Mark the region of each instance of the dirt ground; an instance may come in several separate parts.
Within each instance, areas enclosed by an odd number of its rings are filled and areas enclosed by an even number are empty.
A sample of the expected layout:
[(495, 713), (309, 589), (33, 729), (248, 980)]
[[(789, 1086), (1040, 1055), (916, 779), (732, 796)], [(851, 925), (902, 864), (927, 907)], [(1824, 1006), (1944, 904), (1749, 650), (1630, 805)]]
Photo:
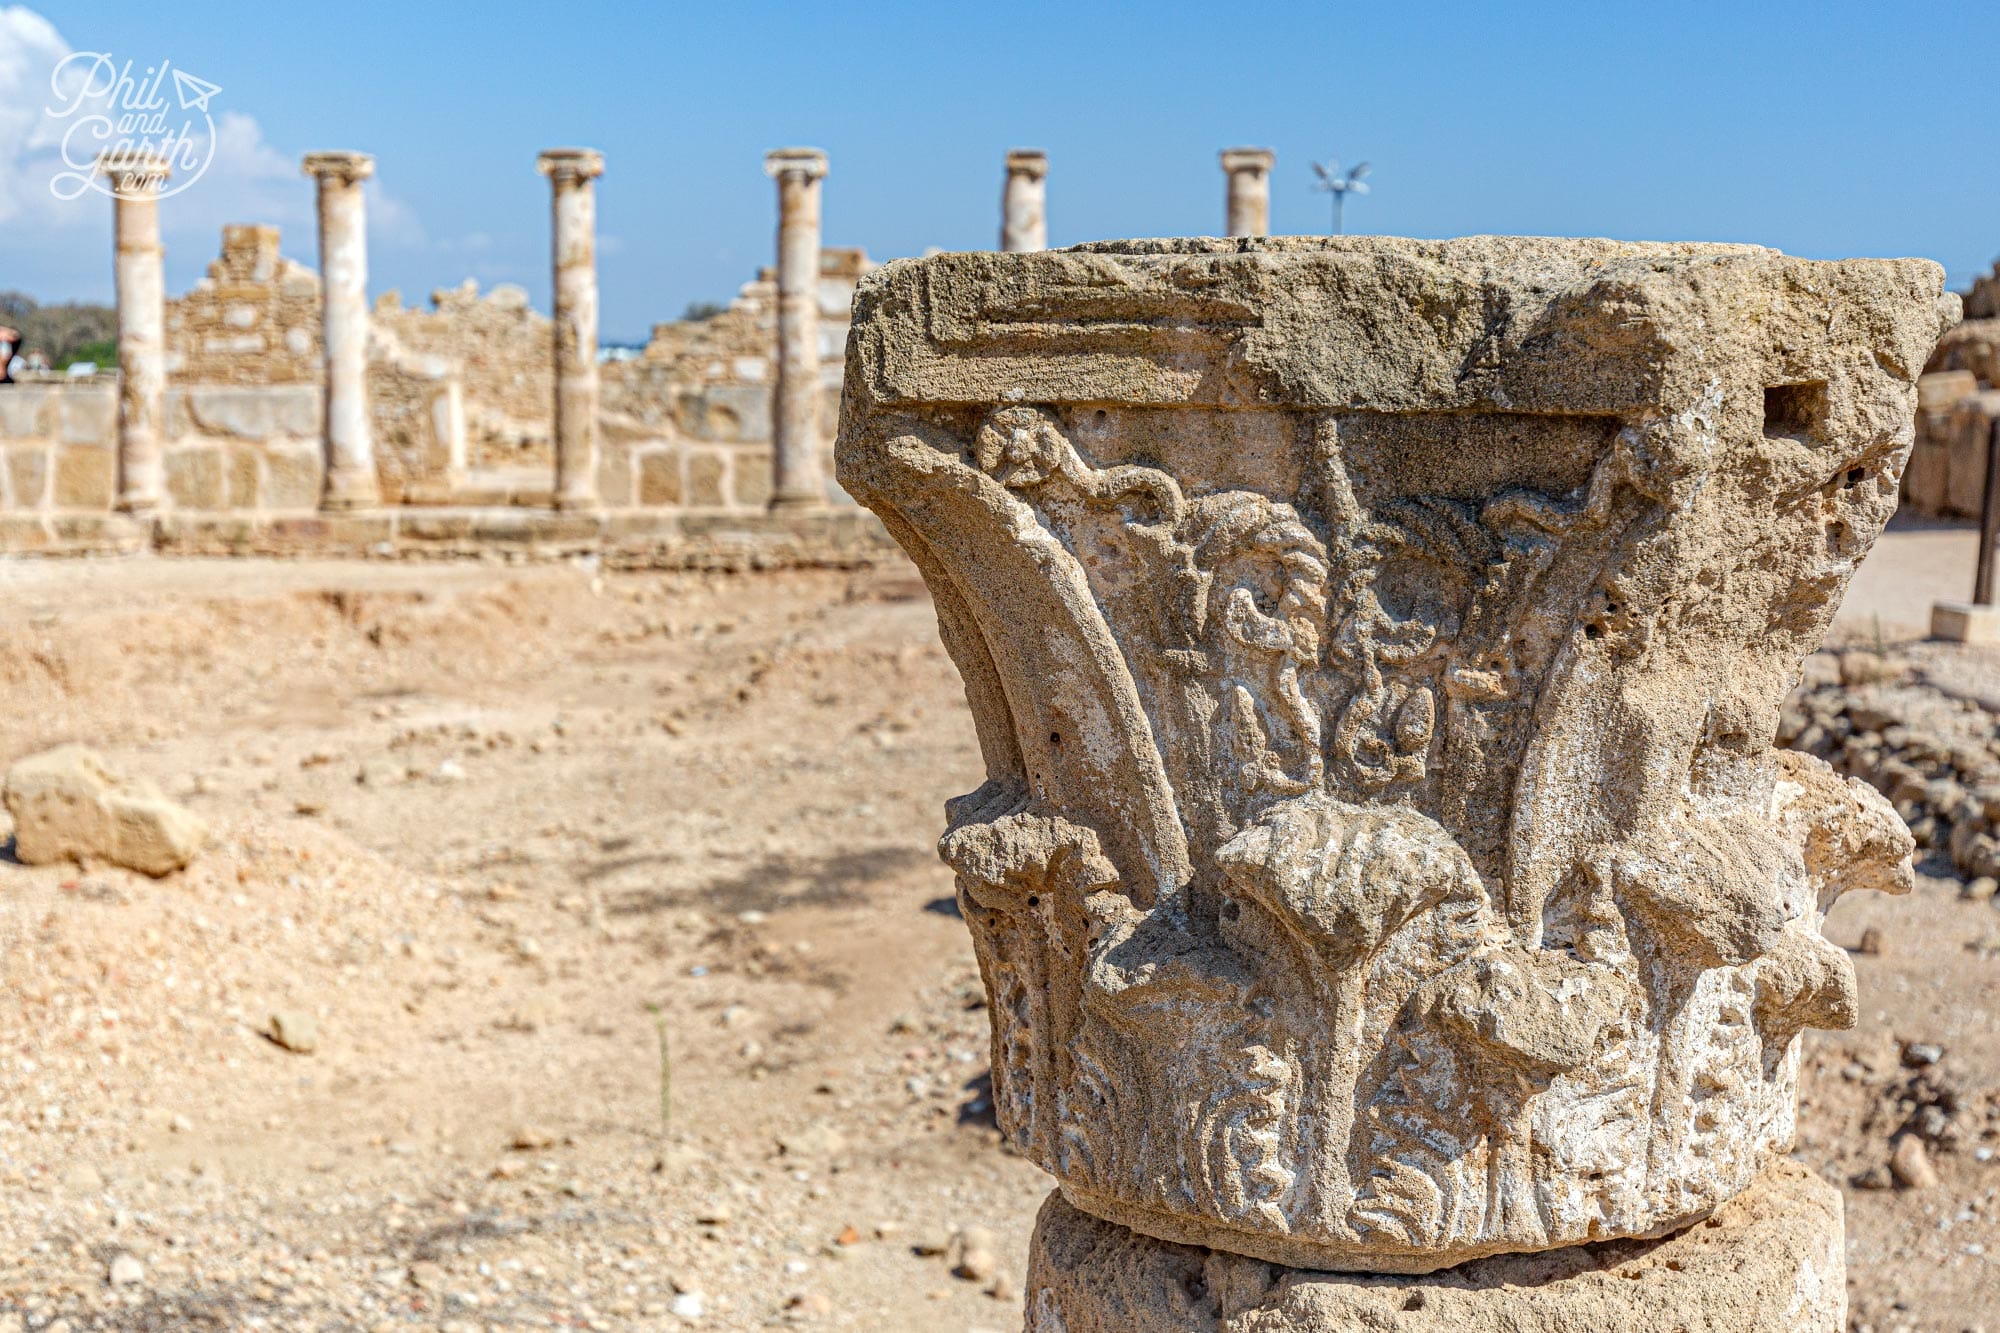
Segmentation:
[[(981, 780), (972, 728), (921, 587), (906, 569), (724, 575), (602, 573), (588, 566), (131, 560), (0, 563), (0, 765), (64, 740), (84, 741), (183, 800), (214, 826), (214, 844), (189, 870), (159, 881), (104, 868), (0, 866), (0, 1329), (739, 1329), (791, 1324), (929, 1333), (1016, 1328), (1028, 1231), (1047, 1180), (999, 1148), (985, 1096), (986, 1022), (968, 939), (933, 851), (945, 801)], [(1857, 1032), (1809, 1037), (1801, 1158), (1847, 1188), (1856, 1327), (2000, 1331), (2000, 1167), (1975, 1130), (2000, 1085), (2000, 913), (1929, 877), (1910, 900), (1848, 899), (1828, 933), (1849, 946), (1874, 926), (1880, 951), (1857, 957), (1865, 1015)], [(1954, 548), (1910, 555), (1894, 534), (1855, 604), (1905, 609)], [(1931, 1189), (1880, 1188), (1893, 1134), (1927, 1118), (1952, 1123)], [(956, 1278), (948, 1238), (974, 1224), (998, 1236), (998, 1273)], [(264, 1036), (274, 1012), (317, 1019), (317, 1049), (299, 1055)], [(1870, 608), (1843, 621), (1844, 635), (1883, 634)]]

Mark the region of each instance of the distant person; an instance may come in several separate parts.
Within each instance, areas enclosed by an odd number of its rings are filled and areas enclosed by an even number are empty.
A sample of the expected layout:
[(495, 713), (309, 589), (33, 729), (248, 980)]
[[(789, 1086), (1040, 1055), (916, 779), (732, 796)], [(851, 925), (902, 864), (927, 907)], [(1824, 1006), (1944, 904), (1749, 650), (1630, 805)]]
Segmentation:
[(0, 384), (14, 384), (14, 363), (17, 359), (15, 354), (21, 340), (20, 332), (0, 325)]

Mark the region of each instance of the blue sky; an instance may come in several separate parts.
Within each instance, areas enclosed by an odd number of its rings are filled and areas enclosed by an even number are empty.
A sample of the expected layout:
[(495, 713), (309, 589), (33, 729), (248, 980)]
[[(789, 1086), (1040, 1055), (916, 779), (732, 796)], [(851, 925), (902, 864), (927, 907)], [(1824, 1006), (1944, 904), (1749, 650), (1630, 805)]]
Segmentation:
[(371, 285), (415, 298), (464, 278), (519, 282), (547, 303), (547, 191), (533, 164), (539, 148), (577, 143), (606, 152), (600, 199), (605, 336), (634, 339), (693, 300), (726, 300), (772, 249), (773, 188), (760, 169), (765, 148), (803, 142), (829, 151), (825, 239), (884, 257), (995, 244), (1002, 156), (1013, 145), (1048, 149), (1051, 242), (1218, 231), (1223, 199), (1216, 150), (1236, 143), (1274, 146), (1273, 229), (1325, 231), (1328, 201), (1311, 190), (1311, 159), (1371, 160), (1375, 193), (1349, 207), (1348, 230), (1427, 236), (1492, 232), (1753, 241), (1811, 257), (1920, 254), (1939, 260), (1959, 287), (2000, 256), (2000, 121), (1987, 68), (2000, 47), (2000, 5), (1943, 6), (1909, 22), (1890, 4), (1595, 5), (1090, 3), (876, 4), (440, 4), (97, 3), (0, 8), (0, 283), (48, 298), (109, 296), (110, 204), (100, 197), (47, 201), (21, 112), (48, 100), (46, 55), (20, 35), (41, 21), (70, 49), (174, 64), (222, 86), (214, 106), (233, 115), (215, 171), (163, 207), (172, 291), (201, 275), (224, 221), (278, 221), (288, 254), (312, 262), (311, 196), (296, 159), (311, 148), (358, 148), (379, 158)]

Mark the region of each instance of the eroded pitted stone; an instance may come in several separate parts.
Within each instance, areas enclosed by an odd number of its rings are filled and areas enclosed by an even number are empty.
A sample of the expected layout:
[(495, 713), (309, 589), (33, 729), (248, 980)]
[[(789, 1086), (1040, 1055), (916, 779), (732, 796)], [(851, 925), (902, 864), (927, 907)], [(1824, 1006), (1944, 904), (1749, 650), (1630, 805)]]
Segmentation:
[(1782, 697), (1896, 500), (1921, 368), (1954, 303), (1927, 261), (1805, 262), (1759, 248), (1483, 238), (1442, 243), (1342, 238), (1112, 243), (1044, 254), (949, 255), (888, 265), (858, 296), (839, 449), (842, 484), (880, 515), (924, 571), (976, 717), (990, 781), (953, 805), (945, 841), (993, 1003), (995, 1099), (1003, 1129), (1085, 1210), (1150, 1234), (1309, 1267), (1419, 1273), (1483, 1255), (1672, 1230), (1738, 1193), (1792, 1140), (1798, 1030), (1853, 1021), (1853, 972), (1817, 922), (1844, 887), (1906, 888), (1909, 837), (1879, 797), (1771, 744)]
[(1666, 1239), (1612, 1241), (1529, 1255), (1494, 1256), (1428, 1276), (1373, 1276), (1283, 1269), (1241, 1256), (1154, 1240), (1081, 1213), (1053, 1194), (1037, 1220), (1026, 1294), (1027, 1333), (1353, 1333), (1357, 1330), (1393, 1330), (1398, 1333), (1842, 1333), (1847, 1328), (1844, 1247), (1840, 1192), (1795, 1162), (1781, 1160), (1707, 1221)]

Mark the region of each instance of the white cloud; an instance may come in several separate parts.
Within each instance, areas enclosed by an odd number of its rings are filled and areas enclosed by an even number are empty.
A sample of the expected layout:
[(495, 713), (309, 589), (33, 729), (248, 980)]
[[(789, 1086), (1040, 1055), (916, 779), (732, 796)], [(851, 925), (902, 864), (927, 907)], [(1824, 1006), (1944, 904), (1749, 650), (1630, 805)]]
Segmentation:
[(46, 187), (60, 127), (43, 110), (52, 98), (51, 75), (71, 49), (45, 17), (20, 6), (0, 7), (0, 221), (11, 225), (22, 219), (45, 221), (63, 211), (51, 206), (57, 203)]
[[(82, 279), (88, 291), (109, 288), (111, 203), (94, 189), (63, 199), (50, 183), (95, 154), (102, 125), (83, 122), (117, 112), (104, 95), (114, 72), (130, 59), (135, 79), (169, 53), (109, 52), (110, 64), (99, 64), (74, 50), (47, 18), (24, 5), (0, 6), (0, 222), (6, 226), (14, 284), (48, 300), (71, 295), (80, 275), (96, 273), (99, 280)], [(192, 125), (173, 193), (161, 203), (161, 225), (170, 253), (169, 289), (174, 291), (191, 279), (185, 260), (213, 256), (226, 223), (265, 223), (284, 229), (287, 251), (311, 262), (315, 245), (313, 183), (301, 173), (300, 154), (270, 144), (254, 115), (228, 105), (228, 87), (215, 94), (205, 117), (199, 108), (181, 108), (171, 82), (162, 92), (173, 106), (173, 121), (187, 116)], [(428, 244), (422, 224), (408, 203), (371, 182), (369, 189), (370, 236), (378, 244), (417, 249)]]

